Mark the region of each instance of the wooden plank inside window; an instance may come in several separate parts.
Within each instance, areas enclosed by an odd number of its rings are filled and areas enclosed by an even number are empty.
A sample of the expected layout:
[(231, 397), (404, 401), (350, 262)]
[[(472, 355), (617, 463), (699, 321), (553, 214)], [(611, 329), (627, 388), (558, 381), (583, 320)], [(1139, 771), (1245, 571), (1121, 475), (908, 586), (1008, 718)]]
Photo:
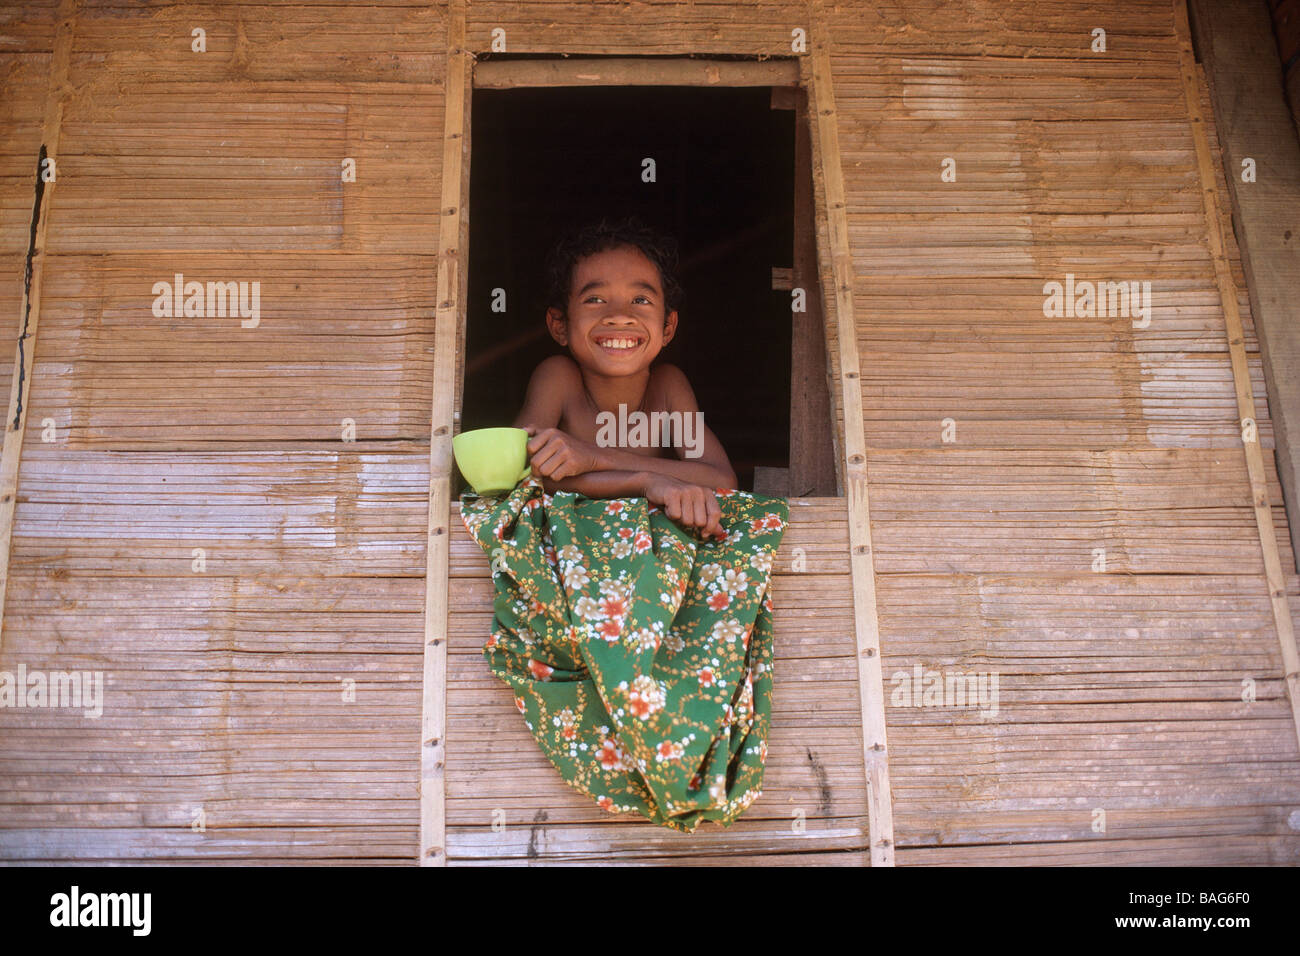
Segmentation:
[(526, 87), (573, 86), (713, 86), (736, 87), (767, 86), (797, 86), (799, 82), (798, 60), (778, 59), (760, 61), (728, 61), (685, 58), (650, 57), (642, 58), (618, 57), (609, 59), (583, 58), (509, 60), (488, 59), (480, 60), (474, 66), (473, 87), (480, 89), (506, 89)]
[(833, 496), (843, 493), (837, 485), (836, 461), (823, 312), (817, 259), (812, 172), (812, 156), (806, 89), (795, 90), (794, 260), (792, 286), (805, 292), (804, 312), (792, 311), (789, 469), (786, 492), (788, 496)]

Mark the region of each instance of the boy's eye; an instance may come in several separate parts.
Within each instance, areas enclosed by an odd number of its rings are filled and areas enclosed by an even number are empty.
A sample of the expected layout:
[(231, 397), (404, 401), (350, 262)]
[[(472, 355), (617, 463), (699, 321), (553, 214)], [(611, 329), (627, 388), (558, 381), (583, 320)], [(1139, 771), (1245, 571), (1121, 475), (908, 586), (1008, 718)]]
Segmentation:
[[(594, 301), (602, 301), (599, 296), (593, 294), (586, 297), (583, 301), (584, 304)], [(648, 297), (642, 294), (635, 297), (634, 301), (639, 300), (644, 300), (645, 304), (650, 304)]]

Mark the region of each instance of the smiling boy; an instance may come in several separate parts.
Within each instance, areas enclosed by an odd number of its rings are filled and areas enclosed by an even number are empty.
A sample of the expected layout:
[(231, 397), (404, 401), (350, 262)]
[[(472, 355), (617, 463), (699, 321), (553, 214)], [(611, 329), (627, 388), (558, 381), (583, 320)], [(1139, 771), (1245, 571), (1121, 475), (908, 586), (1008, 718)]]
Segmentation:
[(736, 489), (737, 480), (723, 446), (705, 425), (688, 462), (681, 442), (667, 448), (652, 442), (628, 447), (602, 447), (597, 440), (601, 413), (658, 412), (693, 416), (700, 411), (686, 375), (675, 365), (652, 362), (676, 334), (681, 290), (676, 278), (676, 246), (633, 219), (617, 225), (593, 224), (561, 242), (552, 253), (548, 271), (550, 286), (546, 320), (551, 336), (569, 352), (542, 360), (531, 377), (523, 406), (513, 424), (529, 431), (528, 451), (533, 472), (549, 494), (561, 489), (594, 498), (642, 496), (663, 508), (668, 517), (707, 536), (724, 537), (715, 490)]

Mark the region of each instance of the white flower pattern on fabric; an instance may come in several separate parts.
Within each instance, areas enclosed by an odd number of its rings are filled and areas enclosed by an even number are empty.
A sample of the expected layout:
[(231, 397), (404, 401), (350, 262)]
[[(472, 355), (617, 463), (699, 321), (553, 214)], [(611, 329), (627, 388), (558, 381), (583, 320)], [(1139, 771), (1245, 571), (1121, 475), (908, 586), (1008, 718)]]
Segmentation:
[(580, 565), (575, 565), (568, 568), (564, 573), (564, 585), (567, 591), (574, 592), (580, 589), (588, 583), (590, 579), (585, 568)]

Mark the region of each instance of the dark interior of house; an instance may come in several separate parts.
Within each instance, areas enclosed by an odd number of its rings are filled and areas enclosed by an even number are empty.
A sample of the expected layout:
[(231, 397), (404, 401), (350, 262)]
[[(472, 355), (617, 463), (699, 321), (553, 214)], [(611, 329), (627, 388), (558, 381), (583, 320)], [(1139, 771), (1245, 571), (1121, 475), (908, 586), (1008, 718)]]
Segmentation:
[[(793, 254), (794, 111), (772, 108), (770, 88), (616, 87), (563, 87), (475, 91), (471, 108), (470, 233), (465, 369), (461, 430), (510, 424), (521, 406), (531, 371), (543, 358), (563, 351), (545, 328), (545, 255), (564, 230), (595, 218), (634, 215), (678, 239), (684, 295), (676, 337), (657, 359), (678, 364), (690, 379), (706, 423), (724, 444), (742, 489), (752, 490), (755, 466), (785, 467), (789, 456), (791, 311), (789, 291), (773, 290), (772, 269), (791, 267)], [(655, 160), (655, 181), (643, 182), (643, 159)], [(506, 311), (493, 311), (494, 290), (504, 290)]]

